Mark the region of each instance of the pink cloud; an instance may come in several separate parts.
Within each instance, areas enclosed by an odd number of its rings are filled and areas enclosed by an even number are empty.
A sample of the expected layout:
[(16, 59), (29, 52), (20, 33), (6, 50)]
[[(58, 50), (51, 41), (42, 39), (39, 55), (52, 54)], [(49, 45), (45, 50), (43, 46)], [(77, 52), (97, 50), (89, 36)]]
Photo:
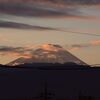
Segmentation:
[(80, 44), (73, 44), (69, 46), (65, 47), (68, 49), (72, 51), (76, 51), (82, 49), (91, 47), (100, 46), (100, 40), (93, 40), (88, 43)]
[(90, 44), (94, 46), (100, 46), (100, 40), (92, 40), (94, 41), (90, 41)]
[(24, 54), (16, 53), (12, 52), (14, 53), (10, 53), (15, 57), (21, 58), (20, 57), (26, 58), (30, 58), (33, 57), (29, 54)]
[(7, 52), (0, 54), (4, 56), (6, 55), (11, 56), (17, 58), (23, 57), (24, 58), (29, 58), (33, 57), (29, 54), (20, 53), (16, 52)]

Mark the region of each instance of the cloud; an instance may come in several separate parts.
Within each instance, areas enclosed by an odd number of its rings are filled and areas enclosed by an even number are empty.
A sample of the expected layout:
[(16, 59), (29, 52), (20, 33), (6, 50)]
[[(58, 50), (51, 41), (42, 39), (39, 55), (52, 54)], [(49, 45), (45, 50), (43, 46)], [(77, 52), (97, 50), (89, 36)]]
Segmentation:
[(64, 47), (70, 50), (74, 51), (86, 48), (93, 47), (100, 46), (100, 40), (93, 40), (88, 43), (82, 44), (77, 44), (67, 45)]
[(33, 57), (29, 54), (23, 54), (14, 52), (8, 53), (10, 52), (6, 53), (6, 55), (11, 55), (9, 56), (13, 55), (11, 56), (19, 58), (21, 57), (25, 58), (29, 58)]
[(2, 36), (0, 36), (0, 41), (4, 41), (8, 42), (9, 40), (6, 38)]
[[(100, 36), (100, 35), (95, 33), (96, 34), (86, 32), (82, 32), (74, 31), (70, 29), (56, 28), (48, 27), (40, 26), (32, 25), (21, 23), (14, 22), (10, 21), (12, 22), (8, 21), (0, 21), (0, 28), (3, 28), (1, 27), (6, 28), (20, 29), (26, 29), (39, 30), (39, 31), (44, 30), (42, 31), (47, 30), (49, 30), (58, 31), (71, 33), (84, 35), (95, 36)], [(2, 38), (1, 40), (5, 41), (9, 41), (10, 40), (4, 39)]]
[[(62, 49), (62, 47), (58, 45), (49, 44), (45, 44), (39, 47), (43, 49), (43, 50), (52, 51), (56, 51), (56, 52), (61, 49)], [(55, 47), (56, 47), (56, 48), (55, 49)]]
[(35, 4), (40, 3), (44, 4), (42, 3), (52, 5), (54, 4), (59, 6), (60, 5), (73, 4), (99, 4), (100, 2), (99, 0), (13, 0), (15, 1), (7, 0), (0, 0), (0, 2), (9, 3), (13, 3), (11, 2), (15, 3), (19, 3), (17, 2), (24, 3), (30, 3)]
[(22, 47), (16, 47), (4, 46), (0, 46), (0, 54), (3, 55), (8, 55), (16, 57), (19, 57), (30, 58), (31, 56), (30, 52), (32, 51), (32, 48)]
[(44, 7), (39, 7), (39, 4), (37, 7), (33, 5), (34, 6), (28, 5), (30, 4), (26, 5), (25, 5), (21, 3), (20, 4), (16, 3), (10, 3), (6, 4), (0, 5), (0, 11), (3, 12), (16, 15), (25, 16), (42, 16), (40, 17), (45, 16), (49, 16), (53, 15), (51, 16), (61, 15), (65, 15), (65, 14), (59, 11), (51, 10), (49, 8), (47, 9)]
[(60, 31), (72, 33), (84, 35), (94, 36), (98, 36), (96, 37), (100, 36), (100, 34), (94, 33), (85, 32), (73, 31), (71, 28), (70, 30), (66, 29), (59, 29)]
[(87, 44), (73, 44), (75, 45), (71, 45), (71, 50), (78, 50), (82, 48), (86, 48), (90, 46)]
[(100, 40), (94, 40), (90, 42), (91, 45), (96, 46), (100, 46)]
[(56, 30), (58, 29), (47, 27), (37, 26), (26, 24), (13, 22), (4, 21), (0, 21), (0, 28), (4, 27), (5, 28), (9, 28), (22, 29), (28, 29), (41, 30)]
[[(35, 45), (31, 45), (33, 46), (18, 47), (6, 46), (0, 46), (0, 55), (5, 55), (3, 56), (7, 55), (11, 55), (10, 56), (21, 58), (19, 57), (30, 58), (32, 57), (33, 50), (35, 50), (38, 46), (39, 48), (39, 46)], [(87, 48), (92, 47), (100, 46), (100, 40), (93, 40), (88, 43), (78, 44), (76, 44), (68, 45), (64, 46), (64, 48), (69, 50), (74, 51)], [(55, 47), (54, 49), (52, 45), (48, 44), (49, 45), (43, 44), (45, 45), (40, 46), (42, 48), (46, 50), (53, 51), (51, 50), (57, 51), (57, 50)], [(57, 45), (53, 45), (55, 46), (59, 49), (63, 49), (59, 46)]]
[[(99, 34), (95, 34), (83, 32), (80, 32), (76, 31), (78, 32), (66, 29), (56, 28), (49, 27), (39, 26), (26, 24), (14, 22), (10, 21), (12, 22), (6, 21), (0, 21), (0, 28), (3, 28), (1, 27), (6, 28), (20, 29), (27, 29), (40, 30), (40, 31), (43, 30), (52, 30), (57, 31), (66, 32), (78, 34), (88, 35), (93, 36), (100, 36)], [(7, 40), (6, 39), (6, 41), (7, 41)]]
[(57, 17), (72, 16), (81, 16), (81, 12), (76, 8), (72, 6), (70, 7), (65, 7), (67, 6), (63, 7), (60, 7), (61, 4), (54, 6), (50, 6), (50, 4), (46, 4), (42, 5), (37, 3), (38, 4), (35, 4), (31, 5), (30, 3), (24, 4), (26, 3), (0, 3), (0, 12), (1, 12), (14, 15), (21, 16), (25, 16), (23, 17), (27, 16), (42, 17)]
[(80, 50), (80, 49), (89, 47), (89, 44), (71, 44), (73, 45), (68, 45), (64, 48), (66, 48), (72, 51)]
[(25, 48), (21, 47), (16, 47), (4, 46), (0, 46), (0, 51), (6, 51), (4, 52), (9, 51), (21, 51)]

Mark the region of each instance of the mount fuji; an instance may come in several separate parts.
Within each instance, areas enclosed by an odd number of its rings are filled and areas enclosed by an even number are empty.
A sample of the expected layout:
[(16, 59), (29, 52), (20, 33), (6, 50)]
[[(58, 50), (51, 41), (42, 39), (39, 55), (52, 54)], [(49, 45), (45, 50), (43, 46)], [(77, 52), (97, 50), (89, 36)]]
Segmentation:
[(59, 45), (49, 44), (46, 44), (42, 45), (34, 49), (31, 54), (32, 54), (32, 57), (30, 58), (24, 58), (22, 57), (15, 60), (7, 64), (8, 65), (12, 66), (24, 64), (37, 63), (58, 63), (62, 64), (71, 62), (74, 63), (81, 65), (87, 65), (86, 63), (82, 61), (78, 58), (76, 57), (65, 49)]

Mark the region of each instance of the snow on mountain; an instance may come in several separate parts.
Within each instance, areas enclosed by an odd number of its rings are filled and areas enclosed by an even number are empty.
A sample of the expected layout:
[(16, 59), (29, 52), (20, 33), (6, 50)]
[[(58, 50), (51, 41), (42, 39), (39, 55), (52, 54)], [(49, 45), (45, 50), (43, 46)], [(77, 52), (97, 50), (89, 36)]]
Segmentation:
[(86, 63), (85, 63), (73, 55), (69, 52), (59, 45), (49, 44), (44, 44), (46, 45), (39, 46), (36, 48), (31, 52), (32, 56), (31, 58), (24, 58), (22, 57), (15, 60), (9, 63), (8, 65), (15, 66), (13, 65), (18, 65), (28, 63), (60, 63), (64, 64), (62, 63), (72, 62), (78, 64), (84, 65), (85, 64), (86, 66)]

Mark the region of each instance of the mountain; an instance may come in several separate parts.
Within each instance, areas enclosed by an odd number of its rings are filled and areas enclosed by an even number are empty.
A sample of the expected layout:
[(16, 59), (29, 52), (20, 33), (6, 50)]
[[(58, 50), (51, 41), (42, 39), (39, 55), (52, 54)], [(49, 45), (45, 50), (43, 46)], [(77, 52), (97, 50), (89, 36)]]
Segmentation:
[(22, 58), (24, 57), (20, 58), (19, 58), (9, 63), (8, 65), (12, 66), (17, 65), (28, 63), (61, 63), (62, 64), (71, 62), (81, 65), (86, 65), (86, 63), (85, 63), (73, 55), (65, 49), (59, 45), (50, 44), (46, 44), (41, 46), (40, 46), (34, 49), (31, 54), (32, 54), (32, 57), (30, 58)]

